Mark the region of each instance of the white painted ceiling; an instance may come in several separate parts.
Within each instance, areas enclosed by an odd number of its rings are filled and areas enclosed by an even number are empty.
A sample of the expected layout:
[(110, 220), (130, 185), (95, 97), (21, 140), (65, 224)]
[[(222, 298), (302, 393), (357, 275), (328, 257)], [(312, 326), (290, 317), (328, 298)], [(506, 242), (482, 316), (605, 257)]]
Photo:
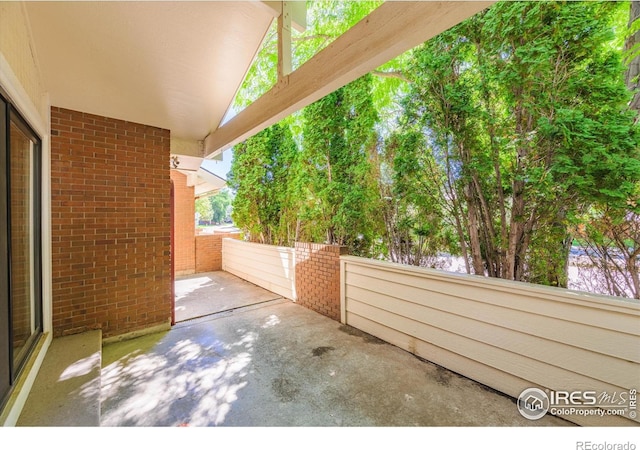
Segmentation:
[(26, 2), (40, 68), (54, 106), (170, 129), (173, 137), (201, 140), (220, 124), (274, 17), (274, 11), (257, 1), (159, 1), (65, 1), (61, 2)]

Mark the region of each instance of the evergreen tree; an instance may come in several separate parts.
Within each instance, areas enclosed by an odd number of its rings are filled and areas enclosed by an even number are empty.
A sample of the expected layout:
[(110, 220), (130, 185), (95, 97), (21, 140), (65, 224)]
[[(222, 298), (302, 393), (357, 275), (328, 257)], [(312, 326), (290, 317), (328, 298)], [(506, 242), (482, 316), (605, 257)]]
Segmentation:
[(632, 195), (639, 172), (636, 133), (631, 115), (625, 111), (628, 94), (624, 87), (620, 54), (609, 45), (613, 38), (611, 19), (618, 5), (610, 3), (508, 2), (499, 4), (431, 40), (415, 51), (406, 73), (413, 81), (405, 102), (405, 127), (421, 130), (441, 170), (433, 175), (451, 185), (451, 189), (439, 193), (441, 202), (452, 203), (465, 236), (459, 234), (461, 252), (468, 248), (474, 273), (510, 279), (565, 286), (569, 219), (593, 201), (624, 204)]
[[(287, 244), (301, 240), (347, 245), (352, 253), (420, 265), (432, 265), (441, 251), (463, 255), (468, 273), (567, 287), (568, 252), (574, 237), (603, 253), (624, 255), (625, 265), (620, 272), (633, 283), (608, 289), (610, 293), (639, 295), (637, 218), (640, 211), (640, 137), (636, 123), (638, 48), (631, 42), (640, 26), (634, 21), (639, 8), (616, 2), (501, 2), (329, 95), (283, 122), (237, 146), (230, 184), (239, 192), (234, 203), (234, 219), (252, 241)], [(368, 11), (376, 4), (316, 2), (311, 9), (314, 20), (307, 33), (293, 37), (297, 47), (294, 64), (300, 64)], [(237, 101), (246, 104), (266, 87), (260, 71), (276, 74), (273, 56), (259, 59)], [(630, 9), (631, 13), (626, 54), (629, 65), (626, 88), (622, 48)], [(321, 20), (327, 7), (342, 20)]]
[(302, 224), (301, 232), (304, 239), (348, 246), (352, 253), (364, 255), (369, 253), (376, 234), (376, 187), (370, 155), (375, 151), (376, 141), (375, 125), (377, 118), (371, 96), (371, 76), (365, 76), (338, 90), (309, 106), (303, 112), (304, 122), (300, 172), (298, 180), (301, 203), (300, 215)]
[(236, 191), (232, 216), (235, 223), (251, 241), (279, 245), (290, 245), (295, 239), (295, 208), (294, 199), (290, 197), (291, 185), (289, 173), (297, 158), (297, 148), (287, 123), (282, 122), (262, 131), (234, 148), (234, 156), (228, 181), (230, 187)]

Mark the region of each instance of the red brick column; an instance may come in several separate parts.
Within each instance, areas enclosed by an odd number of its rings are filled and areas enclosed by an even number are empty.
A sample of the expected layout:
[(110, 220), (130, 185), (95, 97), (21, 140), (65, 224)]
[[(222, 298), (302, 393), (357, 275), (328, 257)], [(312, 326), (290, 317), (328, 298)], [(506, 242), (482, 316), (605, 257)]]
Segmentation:
[(307, 243), (295, 243), (296, 260), (295, 277), (297, 303), (335, 320), (340, 321), (340, 255), (346, 253), (346, 248), (334, 245)]
[(103, 336), (107, 337), (169, 323), (171, 315), (170, 233), (170, 134), (169, 130), (53, 107), (51, 111), (51, 182), (53, 317), (54, 335), (74, 334), (91, 329), (102, 329)]
[(195, 250), (195, 195), (193, 186), (187, 186), (187, 176), (184, 174), (175, 170), (171, 170), (171, 179), (174, 184), (174, 214), (175, 272), (177, 276), (182, 275), (191, 274), (195, 272), (196, 265)]
[(229, 238), (240, 239), (240, 233), (215, 233), (217, 234), (199, 235), (195, 237), (195, 273), (217, 271), (222, 270), (222, 239)]

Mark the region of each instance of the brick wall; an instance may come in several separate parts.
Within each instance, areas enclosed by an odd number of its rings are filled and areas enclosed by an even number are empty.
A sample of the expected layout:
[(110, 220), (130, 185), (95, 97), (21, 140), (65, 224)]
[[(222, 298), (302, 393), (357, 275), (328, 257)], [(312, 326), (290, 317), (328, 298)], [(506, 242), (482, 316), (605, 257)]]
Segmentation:
[(319, 313), (339, 321), (340, 317), (340, 255), (346, 252), (346, 248), (335, 245), (330, 245), (310, 243), (295, 243), (295, 283), (298, 303)]
[(187, 186), (187, 176), (182, 173), (175, 170), (171, 170), (171, 179), (174, 184), (174, 234), (175, 256), (174, 263), (176, 276), (190, 274), (194, 273), (196, 264), (195, 253), (195, 200), (194, 187)]
[(171, 310), (170, 237), (170, 134), (168, 130), (52, 107), (51, 112), (51, 165), (52, 213), (53, 317), (54, 335), (72, 334), (90, 329), (102, 329), (107, 337), (170, 322)]
[(195, 237), (196, 258), (195, 265), (195, 273), (217, 271), (222, 270), (222, 239), (229, 238), (240, 239), (240, 233), (216, 233), (218, 234), (200, 235)]

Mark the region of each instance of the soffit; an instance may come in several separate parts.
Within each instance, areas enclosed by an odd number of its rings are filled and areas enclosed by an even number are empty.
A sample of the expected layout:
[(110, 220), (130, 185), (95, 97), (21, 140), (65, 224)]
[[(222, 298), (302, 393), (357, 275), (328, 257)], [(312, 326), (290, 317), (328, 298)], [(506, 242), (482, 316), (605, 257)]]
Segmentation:
[(259, 47), (276, 13), (258, 2), (184, 1), (72, 1), (68, 2), (26, 2), (40, 68), (52, 105), (169, 129), (174, 137), (201, 140), (221, 122)]

